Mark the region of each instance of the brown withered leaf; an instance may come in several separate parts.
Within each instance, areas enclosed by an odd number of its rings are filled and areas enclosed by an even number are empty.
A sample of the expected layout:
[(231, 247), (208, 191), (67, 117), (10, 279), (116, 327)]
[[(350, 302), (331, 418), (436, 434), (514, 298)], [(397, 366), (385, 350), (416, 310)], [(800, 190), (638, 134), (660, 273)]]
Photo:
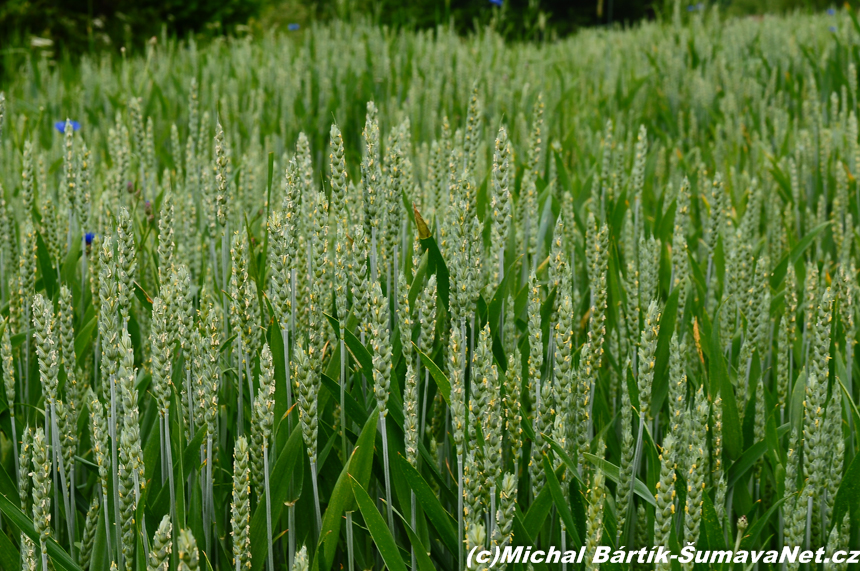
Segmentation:
[(414, 216), (419, 235), (419, 239), (425, 239), (430, 237), (431, 235), (430, 229), (418, 210), (416, 205), (413, 202), (413, 208)]

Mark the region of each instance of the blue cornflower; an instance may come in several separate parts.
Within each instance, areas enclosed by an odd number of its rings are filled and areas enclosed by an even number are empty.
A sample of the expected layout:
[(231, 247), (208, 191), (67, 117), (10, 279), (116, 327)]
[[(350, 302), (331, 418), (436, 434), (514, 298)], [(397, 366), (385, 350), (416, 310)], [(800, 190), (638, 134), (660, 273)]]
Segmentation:
[(687, 10), (688, 12), (692, 12), (696, 10), (696, 6), (692, 5), (688, 5)]
[(835, 26), (829, 26), (829, 31), (832, 33), (836, 33), (837, 31), (837, 27)]
[(503, 0), (489, 0), (490, 4), (494, 5), (495, 6), (499, 6), (499, 7), (503, 6)]
[(91, 245), (92, 242), (95, 237), (95, 234), (91, 232), (87, 232), (85, 235), (85, 241), (87, 245)]
[(826, 11), (828, 15), (833, 16), (836, 14), (836, 10), (835, 9), (831, 7)]
[(300, 25), (297, 23), (290, 23), (289, 25), (288, 23), (287, 29), (290, 31), (297, 31), (300, 29)]
[[(55, 128), (61, 133), (65, 132), (66, 121), (57, 121), (55, 124)], [(82, 126), (76, 121), (67, 120), (71, 125), (73, 131), (78, 131)]]

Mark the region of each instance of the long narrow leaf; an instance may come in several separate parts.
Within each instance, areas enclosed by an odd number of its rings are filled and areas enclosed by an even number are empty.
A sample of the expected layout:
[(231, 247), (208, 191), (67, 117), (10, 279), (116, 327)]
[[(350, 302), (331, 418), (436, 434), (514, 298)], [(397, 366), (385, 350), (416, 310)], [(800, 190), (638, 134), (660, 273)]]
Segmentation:
[(756, 463), (767, 451), (768, 446), (765, 441), (760, 441), (749, 448), (733, 463), (728, 472), (728, 480), (727, 487), (732, 488)]
[[(300, 460), (303, 453), (301, 429), (297, 422), (284, 449), (278, 456), (276, 463), (271, 472), (275, 476), (271, 479), (270, 490), (271, 498), (270, 503), (272, 520), (277, 521), (288, 498), (290, 475), (301, 464)], [(250, 535), (251, 539), (251, 558), (253, 569), (261, 569), (265, 560), (268, 544), (266, 537), (266, 515), (265, 502), (260, 501), (251, 519)]]
[(328, 506), (323, 516), (321, 537), (313, 563), (313, 568), (322, 571), (328, 571), (332, 566), (338, 542), (342, 520), (342, 514), (346, 511), (354, 511), (355, 507), (350, 482), (350, 476), (355, 477), (359, 483), (365, 485), (369, 482), (378, 420), (378, 408), (368, 419), (363, 428), (349, 461), (342, 471), (335, 484), (328, 502)]
[(356, 479), (350, 476), (351, 487), (355, 498), (376, 547), (379, 551), (386, 566), (391, 571), (407, 571), (393, 537), (384, 519), (375, 506), (373, 501), (361, 485)]
[(416, 498), (448, 549), (452, 552), (457, 552), (457, 541), (456, 520), (447, 513), (430, 487), (414, 467), (404, 458), (398, 455), (396, 461), (409, 487), (415, 493)]
[[(619, 483), (619, 467), (602, 458), (599, 458), (589, 453), (583, 453), (584, 458), (602, 470), (606, 477), (615, 483)], [(634, 493), (651, 505), (656, 507), (656, 500), (644, 482), (637, 478), (634, 483)]]
[[(9, 521), (23, 533), (28, 537), (38, 546), (40, 543), (40, 539), (31, 519), (26, 516), (17, 506), (4, 495), (0, 494), (0, 509)], [(49, 538), (47, 542), (47, 550), (48, 554), (55, 566), (63, 571), (83, 571), (72, 558), (53, 538)]]
[[(549, 461), (549, 457), (545, 454), (542, 459), (547, 481), (547, 487), (549, 487), (555, 505), (568, 533), (572, 539), (574, 548), (578, 548), (582, 544), (569, 506), (563, 494), (558, 478)], [(558, 470), (563, 474), (565, 468), (563, 464)]]
[(450, 393), (451, 389), (449, 380), (446, 376), (431, 358), (420, 350), (413, 341), (413, 347), (414, 349), (420, 357), (422, 363), (430, 372), (430, 374), (436, 383), (437, 387), (446, 403), (450, 406)]

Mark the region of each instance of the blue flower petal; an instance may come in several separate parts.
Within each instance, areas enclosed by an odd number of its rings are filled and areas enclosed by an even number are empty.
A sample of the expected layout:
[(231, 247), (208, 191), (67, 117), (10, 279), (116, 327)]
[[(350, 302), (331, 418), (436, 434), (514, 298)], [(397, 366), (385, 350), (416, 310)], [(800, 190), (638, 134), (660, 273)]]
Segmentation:
[(65, 121), (59, 121), (55, 122), (55, 128), (61, 133), (65, 133), (66, 122), (69, 122), (71, 127), (73, 131), (78, 131), (81, 127), (80, 123), (76, 121), (70, 120)]
[(297, 23), (289, 23), (287, 27), (289, 31), (297, 31), (300, 29), (300, 25)]

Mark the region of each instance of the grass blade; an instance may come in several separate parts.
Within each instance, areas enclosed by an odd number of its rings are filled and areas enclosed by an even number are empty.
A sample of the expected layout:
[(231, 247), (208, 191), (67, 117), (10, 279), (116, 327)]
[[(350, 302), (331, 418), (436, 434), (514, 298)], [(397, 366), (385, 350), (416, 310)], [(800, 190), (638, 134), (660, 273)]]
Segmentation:
[[(37, 547), (41, 543), (32, 521), (10, 500), (4, 495), (0, 494), (0, 509), (9, 521), (36, 544)], [(63, 571), (83, 571), (71, 557), (53, 538), (48, 538), (47, 547), (48, 554), (55, 566)]]
[(386, 566), (391, 571), (406, 571), (406, 566), (403, 561), (393, 537), (385, 521), (377, 509), (372, 499), (354, 477), (350, 476), (351, 487), (355, 498), (374, 543), (379, 551)]

